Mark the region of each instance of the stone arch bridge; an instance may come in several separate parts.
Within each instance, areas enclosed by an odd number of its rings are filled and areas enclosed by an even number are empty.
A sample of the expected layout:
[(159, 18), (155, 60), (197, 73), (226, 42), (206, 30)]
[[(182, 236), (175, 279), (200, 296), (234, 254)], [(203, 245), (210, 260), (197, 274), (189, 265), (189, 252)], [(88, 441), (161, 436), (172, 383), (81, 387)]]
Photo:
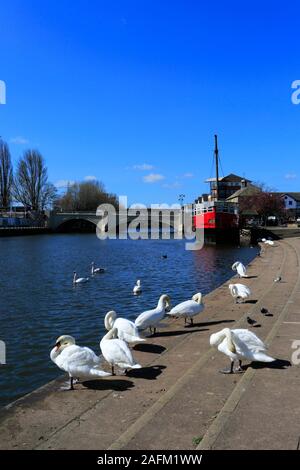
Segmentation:
[[(172, 233), (182, 231), (183, 227), (182, 218), (182, 213), (180, 209), (157, 209), (147, 210), (147, 213), (144, 212), (140, 213), (139, 209), (133, 209), (121, 213), (115, 212), (110, 219), (107, 219), (108, 223), (115, 223), (117, 232), (121, 224), (129, 228), (135, 223), (140, 222), (141, 226), (149, 229), (155, 227), (162, 231), (169, 229)], [(100, 228), (100, 224), (103, 220), (103, 216), (94, 212), (51, 212), (48, 223), (49, 228), (55, 232), (66, 232), (70, 231), (89, 232), (94, 232), (98, 224)], [(103, 224), (103, 231), (105, 231), (105, 224)]]

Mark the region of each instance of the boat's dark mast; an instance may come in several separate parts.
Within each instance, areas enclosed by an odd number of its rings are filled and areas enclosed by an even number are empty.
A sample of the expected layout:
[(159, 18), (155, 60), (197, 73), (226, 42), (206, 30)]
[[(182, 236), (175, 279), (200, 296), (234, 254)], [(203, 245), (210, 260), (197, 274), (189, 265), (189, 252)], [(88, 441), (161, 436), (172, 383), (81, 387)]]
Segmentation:
[(217, 135), (214, 136), (215, 140), (215, 148), (214, 152), (215, 156), (216, 174), (216, 200), (218, 200), (219, 196), (219, 161), (218, 150), (218, 146)]

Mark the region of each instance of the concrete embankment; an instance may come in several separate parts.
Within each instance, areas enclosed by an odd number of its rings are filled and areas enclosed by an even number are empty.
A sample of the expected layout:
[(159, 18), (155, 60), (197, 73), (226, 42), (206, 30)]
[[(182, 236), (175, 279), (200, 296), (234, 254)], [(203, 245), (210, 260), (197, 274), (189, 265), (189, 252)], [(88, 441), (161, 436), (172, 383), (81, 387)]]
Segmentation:
[[(5, 449), (208, 449), (296, 449), (299, 444), (300, 429), (300, 396), (299, 392), (300, 366), (290, 364), (293, 340), (300, 339), (299, 305), (300, 301), (300, 238), (276, 242), (275, 246), (267, 248), (264, 255), (254, 260), (248, 270), (250, 277), (242, 281), (251, 288), (253, 294), (250, 303), (234, 305), (228, 290), (229, 281), (205, 297), (206, 310), (195, 320), (194, 327), (184, 327), (183, 320), (166, 319), (166, 326), (144, 344), (134, 346), (134, 356), (145, 368), (129, 372), (127, 376), (123, 375), (77, 385), (74, 393), (60, 389), (65, 378), (58, 379), (3, 409), (0, 416), (0, 448)], [(209, 335), (225, 327), (250, 328), (246, 320), (248, 314), (262, 325), (252, 330), (269, 344), (269, 354), (280, 359), (273, 364), (249, 364), (243, 374), (226, 375), (217, 372), (228, 363), (228, 359), (209, 346)], [(271, 316), (264, 316), (259, 312), (262, 307), (268, 308)], [(279, 274), (283, 280), (275, 284), (273, 280)]]

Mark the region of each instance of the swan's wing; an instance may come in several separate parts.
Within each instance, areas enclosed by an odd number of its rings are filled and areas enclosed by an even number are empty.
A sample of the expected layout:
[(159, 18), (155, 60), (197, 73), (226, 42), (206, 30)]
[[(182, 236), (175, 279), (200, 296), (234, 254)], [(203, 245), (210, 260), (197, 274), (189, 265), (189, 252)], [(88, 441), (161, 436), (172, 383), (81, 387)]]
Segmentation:
[(232, 338), (235, 345), (238, 353), (245, 353), (247, 349), (251, 354), (259, 352), (266, 351), (266, 345), (252, 332), (246, 329), (231, 329), (232, 334)]
[(129, 320), (121, 318), (117, 318), (114, 324), (114, 325), (118, 330), (118, 335), (121, 331), (122, 332), (131, 336), (138, 336), (138, 331), (134, 323)]
[(243, 295), (250, 296), (251, 294), (251, 292), (249, 288), (243, 284), (235, 284), (236, 290), (237, 288), (238, 296), (245, 296)]
[(189, 300), (179, 304), (172, 308), (170, 312), (166, 312), (167, 314), (172, 315), (194, 315), (201, 312), (203, 308), (203, 305), (199, 304), (193, 300)]
[(72, 345), (61, 352), (60, 359), (61, 363), (60, 367), (67, 372), (76, 377), (88, 376), (91, 369), (96, 368), (100, 366), (100, 358), (90, 349), (86, 347), (81, 347), (76, 345)]
[(151, 325), (159, 321), (163, 318), (165, 313), (164, 309), (161, 310), (156, 308), (148, 311), (146, 311), (139, 315), (135, 321), (135, 326), (138, 328), (146, 328)]
[(118, 318), (115, 323), (116, 326), (118, 330), (118, 335), (119, 339), (121, 339), (127, 342), (129, 342), (146, 341), (140, 337), (138, 329), (134, 323), (129, 320), (121, 318)]
[(122, 340), (118, 339), (114, 339), (105, 341), (103, 353), (108, 360), (112, 363), (119, 364), (132, 364), (134, 363), (132, 355), (130, 350), (126, 343)]
[[(70, 352), (72, 353), (68, 355), (68, 362), (69, 366), (75, 365), (78, 366), (84, 366), (89, 365), (87, 366), (93, 367), (100, 364), (100, 359), (90, 348), (77, 346), (75, 344), (76, 348), (77, 349)], [(71, 347), (66, 348), (66, 350), (71, 348)]]
[(240, 262), (237, 266), (237, 271), (240, 276), (245, 276), (246, 272), (246, 270), (245, 266), (241, 263)]

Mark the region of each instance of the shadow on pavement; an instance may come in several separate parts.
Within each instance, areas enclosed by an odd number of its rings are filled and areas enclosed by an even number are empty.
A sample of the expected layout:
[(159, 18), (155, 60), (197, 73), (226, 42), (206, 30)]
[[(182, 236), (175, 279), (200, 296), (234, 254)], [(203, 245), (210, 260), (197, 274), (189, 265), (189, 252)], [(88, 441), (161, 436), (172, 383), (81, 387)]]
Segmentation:
[(140, 343), (142, 344), (137, 344), (132, 348), (135, 350), (143, 352), (147, 352), (151, 353), (160, 354), (166, 350), (166, 348), (160, 345), (152, 344)]
[(156, 379), (162, 372), (166, 367), (167, 366), (158, 365), (154, 365), (156, 366), (144, 367), (140, 369), (132, 369), (128, 371), (126, 375), (129, 377), (136, 378), (141, 378), (149, 380), (156, 380)]
[(250, 367), (254, 369), (261, 369), (265, 368), (270, 369), (285, 369), (291, 366), (291, 362), (287, 360), (280, 359), (276, 359), (275, 361), (268, 363), (255, 362), (251, 363), (248, 367)]
[(115, 379), (109, 380), (105, 378), (97, 380), (90, 380), (82, 382), (82, 385), (86, 388), (96, 390), (106, 390), (125, 391), (133, 387), (134, 387), (134, 383), (132, 381), (124, 379)]

